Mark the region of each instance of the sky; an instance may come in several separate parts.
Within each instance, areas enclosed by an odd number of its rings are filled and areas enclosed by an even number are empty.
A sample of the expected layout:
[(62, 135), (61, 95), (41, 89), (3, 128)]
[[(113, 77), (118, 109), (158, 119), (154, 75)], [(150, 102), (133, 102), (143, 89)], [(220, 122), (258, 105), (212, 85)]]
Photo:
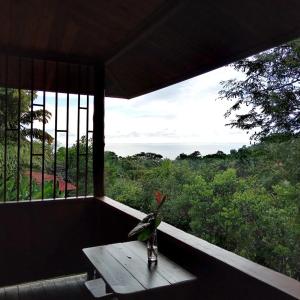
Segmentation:
[[(78, 100), (78, 95), (70, 94), (69, 99), (69, 146), (73, 145), (77, 139)], [(59, 92), (58, 97), (57, 130), (67, 130), (67, 95)], [(49, 121), (45, 126), (45, 131), (54, 137), (55, 133), (55, 93), (46, 92), (45, 98), (46, 108), (52, 115)], [(83, 109), (85, 110), (80, 110), (80, 131), (79, 135), (80, 137), (86, 134), (86, 122), (87, 110)], [(93, 97), (89, 95), (89, 116), (88, 129), (91, 130), (93, 125)], [(58, 133), (57, 140), (58, 138), (58, 147), (66, 145), (66, 133)], [(87, 95), (80, 95), (80, 107), (87, 107)], [(43, 93), (38, 91), (38, 96), (34, 103), (43, 104)], [(34, 128), (42, 128), (42, 124), (38, 122), (34, 123)], [(35, 108), (40, 110), (40, 107)], [(91, 137), (91, 134), (88, 136)]]
[(235, 78), (240, 78), (243, 76), (231, 67), (223, 67), (205, 74), (146, 95), (129, 100), (110, 98), (106, 98), (105, 104), (106, 122), (106, 143), (178, 143), (201, 144), (249, 144), (249, 136), (244, 131), (225, 126), (231, 119), (224, 119), (224, 114), (230, 106), (230, 101), (218, 100), (218, 92), (221, 88), (220, 81)]
[[(235, 78), (242, 78), (243, 75), (237, 72), (231, 67), (223, 67), (205, 74), (148, 94), (128, 100), (124, 99), (110, 98), (105, 98), (105, 137), (108, 150), (113, 150), (112, 144), (163, 144), (218, 145), (209, 149), (211, 153), (215, 150), (227, 150), (249, 144), (249, 135), (244, 131), (224, 125), (230, 121), (223, 116), (232, 103), (228, 101), (218, 99), (218, 92), (221, 88), (220, 81)], [(70, 95), (69, 105), (70, 109), (69, 118), (69, 146), (76, 142), (77, 134), (77, 95)], [(46, 127), (46, 131), (54, 137), (55, 117), (55, 94), (46, 92), (46, 109), (52, 113), (52, 117)], [(66, 94), (58, 94), (58, 129), (66, 130), (66, 105), (67, 101)], [(86, 130), (86, 110), (81, 110), (80, 119), (80, 136), (84, 135)], [(92, 129), (93, 97), (89, 96), (89, 129)], [(65, 133), (58, 133), (58, 146), (64, 146), (66, 138)], [(87, 103), (87, 96), (80, 96), (81, 106), (86, 107)], [(42, 103), (43, 95), (40, 91), (36, 103)], [(41, 128), (41, 124), (35, 123), (34, 127)]]

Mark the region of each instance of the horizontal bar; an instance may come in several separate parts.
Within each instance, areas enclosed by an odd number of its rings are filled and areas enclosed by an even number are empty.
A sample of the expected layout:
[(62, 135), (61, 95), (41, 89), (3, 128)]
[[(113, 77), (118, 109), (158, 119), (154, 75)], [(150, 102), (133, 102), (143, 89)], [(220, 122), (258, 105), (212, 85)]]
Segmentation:
[(65, 133), (67, 133), (67, 130), (56, 130), (56, 132)]
[(88, 130), (88, 133), (93, 133), (93, 130)]
[(45, 105), (41, 104), (37, 104), (33, 103), (33, 106), (43, 107)]
[(88, 108), (86, 107), (79, 107), (79, 109), (87, 110), (86, 109)]

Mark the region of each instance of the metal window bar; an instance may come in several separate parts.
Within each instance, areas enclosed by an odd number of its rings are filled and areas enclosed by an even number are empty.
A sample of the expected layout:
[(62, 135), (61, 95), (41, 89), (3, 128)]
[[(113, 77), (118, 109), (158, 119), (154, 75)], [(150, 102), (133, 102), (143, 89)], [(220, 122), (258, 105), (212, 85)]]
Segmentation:
[[(35, 60), (31, 58), (27, 60), (22, 57), (13, 57), (12, 61), (17, 58), (16, 71), (18, 86), (14, 88), (17, 93), (17, 126), (10, 126), (8, 116), (9, 91), (8, 84), (9, 80), (10, 56), (5, 55), (4, 59), (4, 110), (5, 114), (4, 119), (4, 150), (3, 157), (4, 161), (3, 166), (4, 171), (3, 180), (3, 202), (6, 202), (8, 198), (7, 188), (8, 172), (8, 147), (9, 137), (8, 132), (16, 132), (17, 138), (17, 145), (16, 174), (14, 178), (16, 187), (16, 195), (15, 200), (19, 201), (22, 194), (20, 190), (23, 180), (21, 176), (23, 161), (23, 151), (21, 152), (21, 142), (27, 144), (30, 152), (29, 163), (29, 195), (28, 197), (30, 202), (34, 196), (33, 193), (33, 171), (35, 167), (34, 157), (40, 158), (41, 168), (41, 197), (43, 200), (45, 195), (46, 147), (46, 135), (45, 126), (46, 122), (47, 82), (48, 62), (44, 60), (41, 65), (42, 79), (43, 86), (42, 93), (42, 103), (34, 103), (35, 99), (35, 81), (37, 80), (35, 72), (37, 65)], [(60, 179), (58, 172), (58, 144), (58, 133), (65, 133), (66, 137), (64, 183), (64, 197), (68, 198), (69, 188), (68, 184), (71, 174), (76, 178), (76, 197), (88, 194), (89, 154), (89, 134), (94, 132), (89, 127), (90, 101), (90, 94), (86, 91), (86, 105), (81, 105), (82, 77), (83, 76), (86, 87), (90, 85), (89, 70), (89, 66), (78, 65), (78, 94), (77, 113), (78, 117), (77, 122), (77, 146), (76, 165), (74, 169), (74, 173), (70, 173), (69, 166), (69, 157), (70, 101), (71, 65), (67, 64), (67, 80), (66, 129), (58, 129), (58, 122), (59, 80), (58, 74), (59, 70), (59, 63), (55, 62), (54, 78), (55, 86), (55, 110), (54, 149), (52, 153), (54, 162), (53, 179), (53, 199), (57, 197), (58, 186), (61, 192), (63, 192), (60, 185), (57, 186), (57, 179)], [(26, 72), (26, 68), (30, 71), (28, 80), (31, 89), (28, 91), (30, 116), (28, 129), (24, 128), (22, 124), (24, 93), (21, 87), (25, 78), (22, 72)], [(35, 119), (34, 114), (34, 107), (41, 108), (42, 111), (41, 116), (42, 128), (41, 151), (35, 151), (34, 142), (34, 123)], [(85, 144), (81, 145), (80, 141), (80, 112), (85, 109), (86, 116)], [(80, 157), (84, 157), (83, 164), (85, 173), (82, 179), (80, 176)], [(23, 138), (23, 129), (27, 130), (29, 137), (28, 142)], [(85, 150), (80, 153), (80, 146)], [(78, 188), (82, 185), (80, 190)]]
[(69, 153), (68, 149), (69, 145), (69, 99), (70, 101), (69, 96), (70, 78), (70, 66), (68, 63), (67, 72), (67, 107), (66, 126), (66, 144), (65, 163), (65, 182), (64, 186), (65, 190), (65, 198), (67, 198), (68, 192), (68, 161)]
[(6, 194), (7, 186), (7, 127), (8, 103), (8, 90), (7, 86), (8, 80), (8, 57), (9, 56), (5, 55), (5, 113), (4, 120), (5, 124), (4, 125), (4, 182), (3, 187), (4, 191), (3, 192), (3, 197), (4, 195), (3, 201), (6, 202), (7, 198), (7, 192)]
[(19, 76), (18, 81), (19, 79), (18, 94), (18, 123), (17, 142), (17, 171), (16, 190), (16, 199), (17, 203), (19, 201), (20, 191), (20, 134), (21, 126), (20, 128), (21, 118), (21, 87), (20, 89), (21, 83), (21, 66), (22, 62), (21, 61), (21, 57), (19, 57), (18, 60), (18, 70)]
[(76, 187), (77, 185), (76, 192), (76, 197), (78, 197), (79, 193), (79, 156), (80, 152), (79, 150), (80, 142), (79, 144), (80, 126), (80, 103), (81, 97), (80, 99), (81, 85), (81, 65), (79, 65), (78, 68), (78, 81), (79, 89), (78, 96), (77, 115), (77, 141), (76, 166)]
[[(87, 92), (86, 115), (86, 140), (85, 151), (86, 155), (85, 160), (85, 188), (84, 193), (86, 197), (87, 194), (87, 187), (88, 169), (88, 140), (89, 122), (89, 95)], [(89, 67), (87, 67), (87, 86), (89, 86)]]
[(55, 70), (55, 82), (56, 86), (55, 97), (55, 131), (54, 150), (54, 171), (53, 190), (53, 197), (55, 200), (56, 196), (56, 181), (57, 163), (57, 115), (58, 109), (57, 111), (58, 101), (58, 64), (56, 61)]
[(46, 99), (46, 95), (45, 88), (46, 90), (47, 71), (47, 63), (45, 60), (43, 66), (44, 77), (44, 81), (43, 100), (42, 108), (43, 110), (43, 119), (42, 117), (43, 122), (43, 126), (42, 143), (42, 184), (41, 189), (42, 193), (42, 201), (44, 198), (44, 191), (45, 167), (45, 125), (46, 117), (45, 113)]
[(30, 136), (30, 167), (29, 190), (30, 188), (29, 195), (29, 200), (33, 199), (32, 198), (32, 169), (33, 159), (32, 161), (33, 155), (33, 118), (34, 92), (34, 62), (32, 58), (31, 63), (31, 109), (31, 113)]

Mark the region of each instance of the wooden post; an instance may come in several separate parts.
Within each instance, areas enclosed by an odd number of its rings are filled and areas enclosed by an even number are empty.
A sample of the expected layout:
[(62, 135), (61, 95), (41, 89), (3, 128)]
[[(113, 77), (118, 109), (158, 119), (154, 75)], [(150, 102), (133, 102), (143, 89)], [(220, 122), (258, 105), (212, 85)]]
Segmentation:
[(93, 129), (93, 176), (94, 192), (94, 196), (97, 197), (104, 196), (104, 148), (105, 144), (104, 139), (104, 117), (105, 109), (104, 105), (105, 89), (105, 73), (103, 64), (95, 64), (94, 75), (94, 83), (95, 87), (94, 100), (94, 106)]

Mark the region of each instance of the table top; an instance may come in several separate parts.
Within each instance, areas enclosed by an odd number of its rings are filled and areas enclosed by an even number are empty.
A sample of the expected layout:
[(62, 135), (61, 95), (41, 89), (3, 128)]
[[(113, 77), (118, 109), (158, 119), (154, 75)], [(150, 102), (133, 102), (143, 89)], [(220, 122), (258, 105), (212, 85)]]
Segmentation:
[(195, 276), (178, 265), (163, 255), (159, 253), (158, 258), (158, 263), (148, 266), (146, 246), (144, 243), (137, 241), (131, 241), (133, 242), (120, 243), (82, 249), (83, 251), (95, 268), (106, 282), (111, 288), (115, 294), (128, 294), (140, 292), (154, 288), (165, 287), (191, 281), (196, 280)]

